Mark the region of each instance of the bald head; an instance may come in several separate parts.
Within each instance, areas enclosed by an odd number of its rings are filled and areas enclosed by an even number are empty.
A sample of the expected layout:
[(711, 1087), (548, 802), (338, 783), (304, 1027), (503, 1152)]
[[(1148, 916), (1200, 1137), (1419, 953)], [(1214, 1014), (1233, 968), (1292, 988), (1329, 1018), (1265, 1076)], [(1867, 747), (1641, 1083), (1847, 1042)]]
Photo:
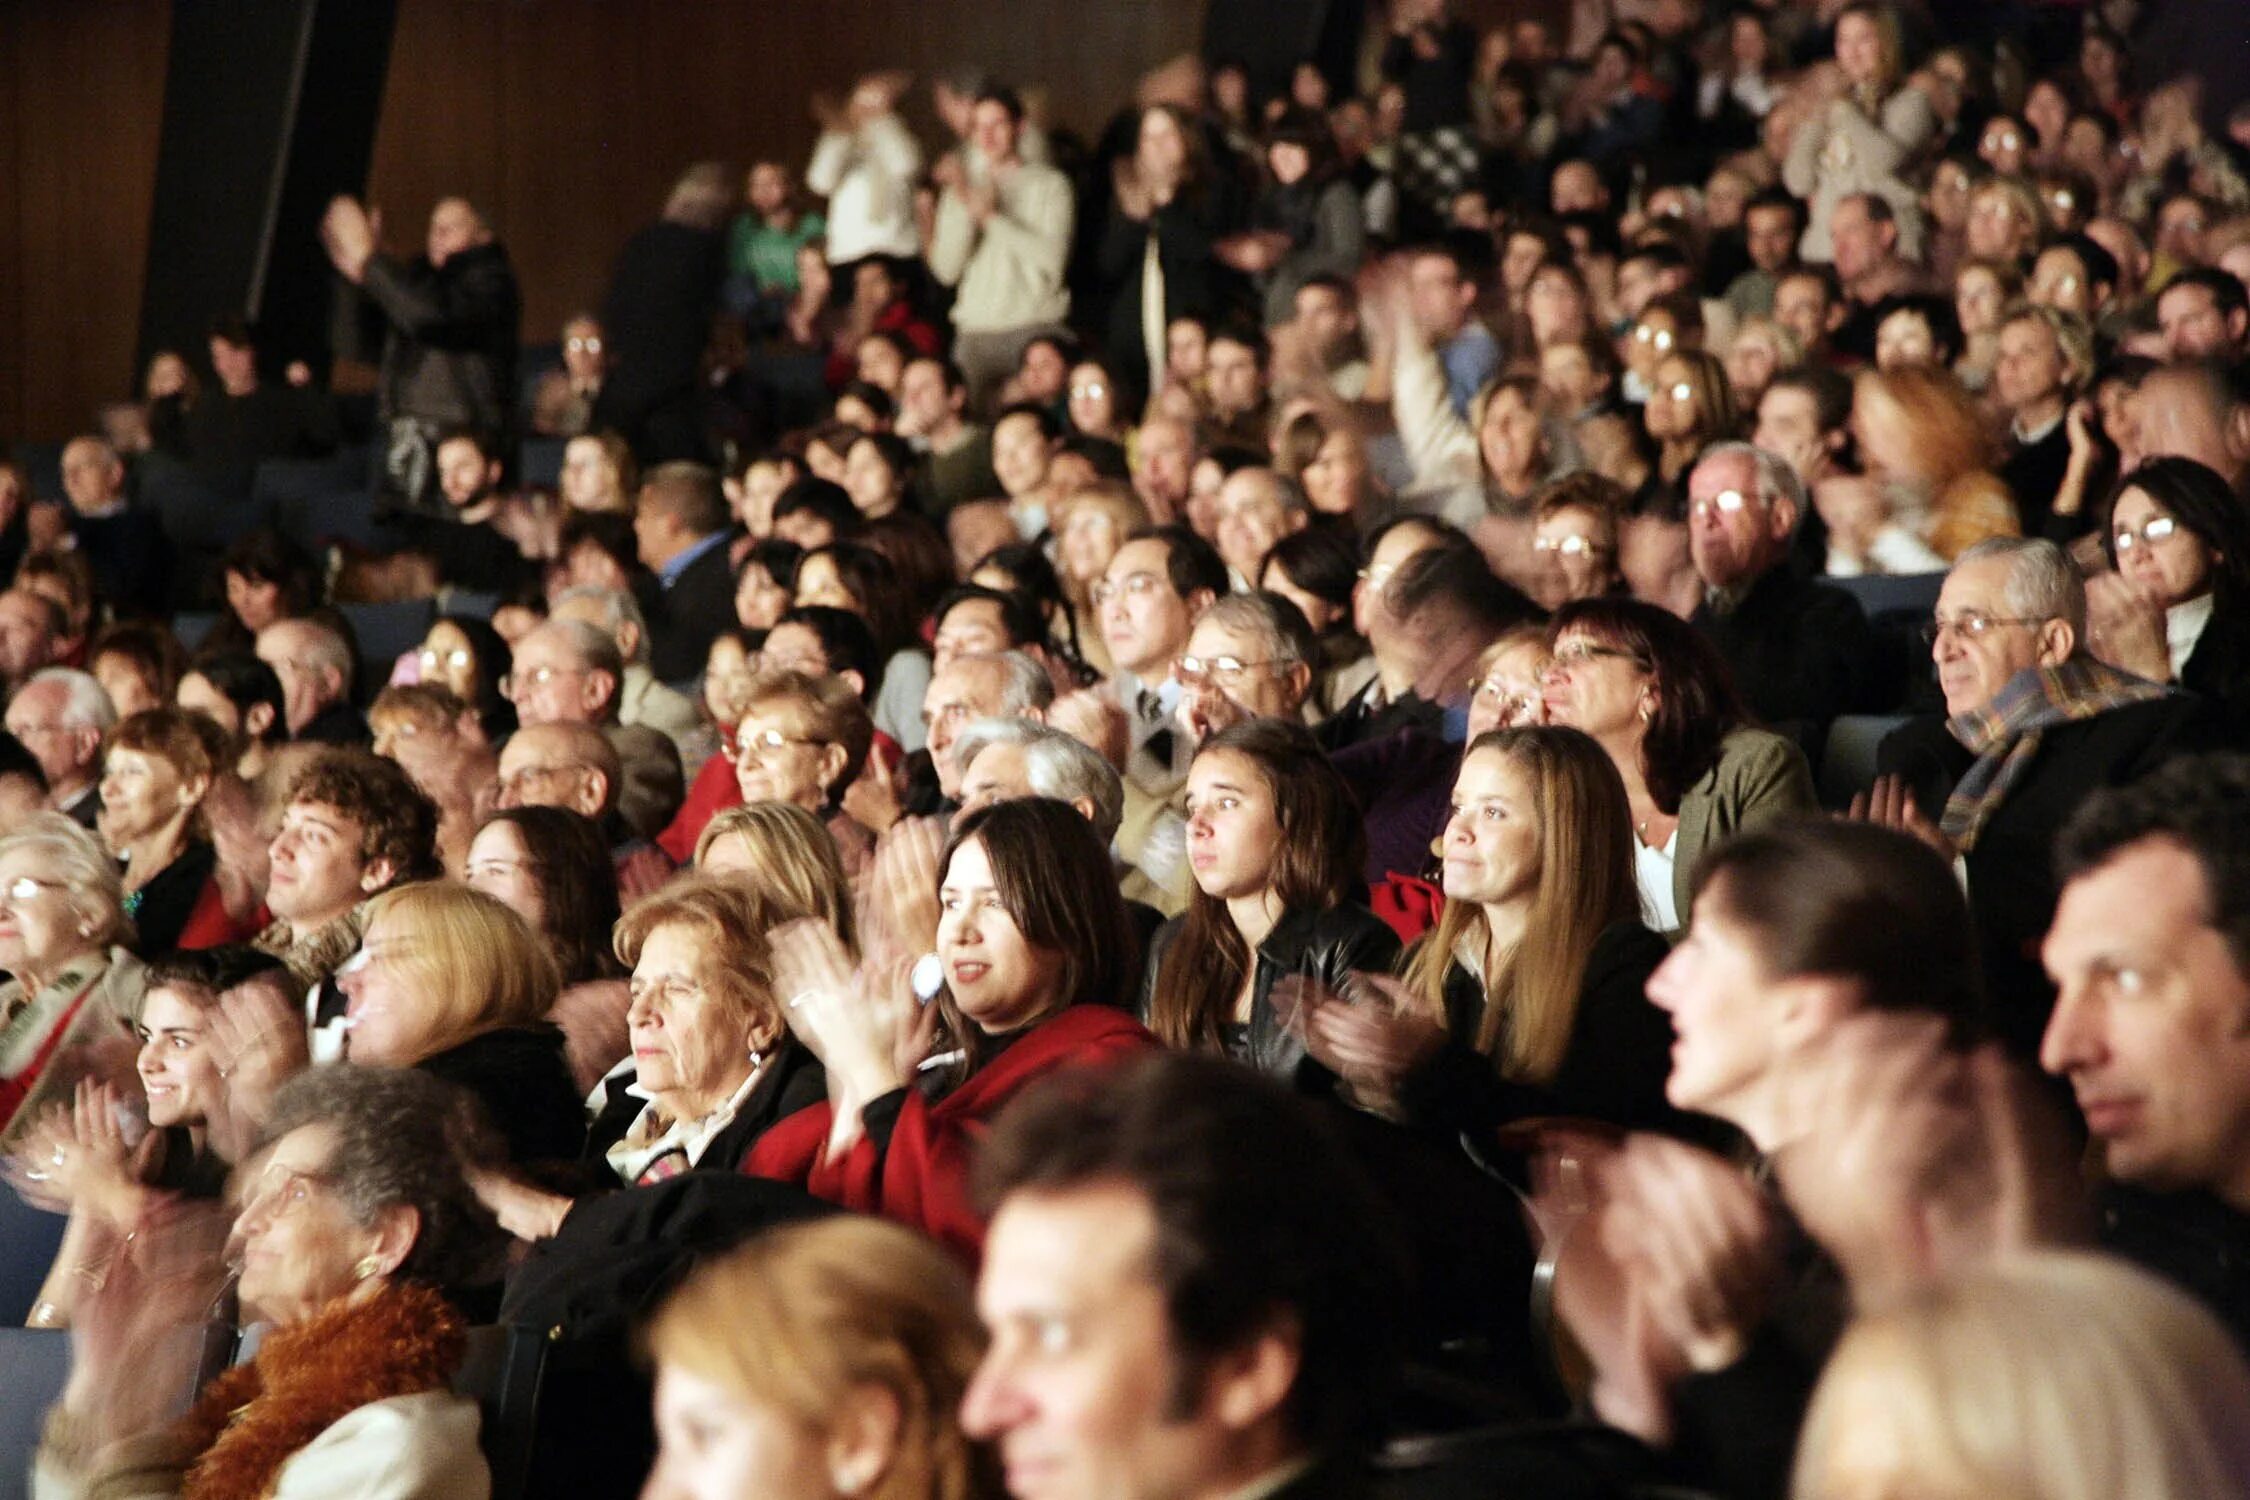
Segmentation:
[(2239, 486), (2250, 469), (2250, 404), (2236, 400), (2224, 374), (2212, 364), (2184, 362), (2153, 371), (2143, 382), (2137, 394), (2138, 432), (2143, 458), (2174, 456), (2193, 459), (2223, 474), (2232, 485)]
[(522, 726), (508, 741), (498, 760), (500, 807), (543, 806), (565, 808), (599, 820), (614, 805), (623, 778), (620, 757), (607, 736), (594, 726), (576, 723), (551, 723)]
[(310, 620), (287, 620), (269, 626), (256, 637), (256, 656), (273, 669), (283, 688), (285, 724), (293, 738), (329, 707), (348, 698), (351, 688), (353, 661), (350, 647), (334, 632)]

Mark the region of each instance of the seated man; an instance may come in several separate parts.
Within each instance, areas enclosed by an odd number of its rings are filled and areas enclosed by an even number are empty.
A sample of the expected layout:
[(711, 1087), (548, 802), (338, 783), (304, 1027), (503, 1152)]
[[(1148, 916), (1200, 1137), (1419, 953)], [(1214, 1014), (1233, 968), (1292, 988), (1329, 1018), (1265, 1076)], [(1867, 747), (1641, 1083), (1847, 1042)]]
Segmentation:
[[(496, 438), (472, 429), (456, 427), (440, 436), (435, 451), (437, 487), (446, 505), (445, 515), (402, 514), (392, 518), (389, 529), (406, 551), (425, 559), (437, 585), (505, 595), (536, 579), (538, 568), (496, 524), (504, 502), (500, 490), (503, 465)], [(426, 575), (419, 581), (425, 585), (434, 581)]]
[(136, 511), (125, 494), (126, 470), (116, 450), (102, 437), (81, 436), (64, 448), (61, 477), (72, 510), (71, 525), (75, 547), (85, 555), (92, 569), (100, 598), (123, 617), (160, 615), (169, 596), (171, 562), (164, 535), (154, 516)]
[(351, 703), (356, 662), (350, 645), (334, 631), (312, 619), (292, 619), (269, 625), (256, 636), (255, 652), (276, 674), (284, 693), (284, 723), (291, 742), (365, 747), (371, 739), (366, 720)]
[(2103, 1238), (2109, 1247), (2171, 1278), (2206, 1302), (2245, 1348), (2250, 1348), (2250, 757), (2234, 754), (2180, 758), (2131, 786), (2094, 792), (2063, 831), (2058, 852), (2064, 883), (2042, 956), (2059, 993), (2040, 1050), (2042, 1065), (2069, 1080), (2090, 1132), (2104, 1146)]
[(58, 644), (70, 630), (67, 614), (55, 601), (19, 586), (0, 593), (0, 688), (11, 694), (18, 690), (33, 674), (57, 660)]
[(922, 717), (927, 733), (927, 751), (941, 792), (948, 806), (959, 804), (963, 765), (953, 749), (963, 727), (976, 720), (1019, 719), (1040, 723), (1054, 696), (1051, 679), (1038, 662), (1022, 652), (1003, 651), (956, 656), (934, 671), (924, 697)]
[(1178, 693), (1171, 671), (1199, 615), (1228, 590), (1225, 565), (1210, 545), (1184, 526), (1171, 525), (1138, 530), (1120, 547), (1092, 591), (1099, 626), (1113, 663), (1110, 691), (1127, 716), (1127, 754), (1123, 768), (1128, 782), (1155, 796), (1165, 796), (1185, 775), (1188, 749), (1170, 730)]
[(435, 853), (436, 811), (399, 766), (361, 749), (333, 748), (319, 751), (290, 785), (279, 829), (269, 848), (270, 874), (265, 903), (274, 920), (256, 939), (256, 946), (280, 958), (305, 984), (322, 984), (359, 947), (365, 901), (386, 889), (439, 874)]
[(1304, 528), (1311, 518), (1306, 497), (1299, 484), (1266, 467), (1252, 466), (1235, 471), (1223, 481), (1218, 496), (1215, 541), (1236, 588), (1254, 587), (1264, 558), (1275, 542)]
[(661, 594), (657, 618), (651, 621), (652, 668), (664, 683), (689, 683), (701, 673), (713, 636), (734, 622), (734, 584), (728, 551), (731, 517), (717, 473), (696, 463), (663, 463), (648, 473), (636, 503), (634, 523), (640, 561), (656, 574)]
[(1917, 719), (1888, 736), (1878, 751), (1877, 813), (1963, 860), (1997, 1034), (2020, 1059), (2035, 1056), (2054, 998), (2033, 954), (2052, 922), (2058, 891), (2051, 859), (2055, 832), (2093, 791), (2134, 781), (2180, 750), (2201, 748), (2209, 732), (2199, 701), (2111, 669), (2085, 652), (2086, 593), (2077, 571), (2059, 547), (2045, 540), (2000, 538), (1968, 548), (1946, 577), (1930, 635), (1947, 717)]
[(628, 901), (663, 884), (675, 869), (668, 855), (631, 826), (617, 805), (626, 777), (617, 749), (601, 729), (584, 723), (553, 722), (520, 727), (503, 748), (498, 761), (498, 805), (501, 809), (528, 806), (556, 807), (576, 812), (597, 824), (609, 843), (621, 898)]
[(1819, 757), (1831, 719), (1862, 706), (1872, 637), (1864, 612), (1847, 593), (1814, 580), (1794, 556), (1794, 534), (1806, 508), (1803, 486), (1787, 461), (1744, 443), (1722, 443), (1709, 448), (1688, 475), (1689, 548), (1704, 596), (1692, 619), (1727, 661), (1747, 705), (1769, 728), (1795, 738), (1811, 760)]
[(612, 792), (626, 823), (645, 839), (665, 828), (685, 797), (685, 778), (678, 749), (668, 737), (654, 729), (617, 722), (619, 692), (625, 665), (616, 640), (603, 630), (581, 619), (561, 618), (538, 627), (516, 643), (507, 688), (522, 725), (581, 724), (596, 726), (611, 740), (623, 768), (623, 780)]
[(94, 828), (100, 808), (99, 785), (104, 737), (118, 720), (107, 695), (91, 675), (70, 668), (50, 667), (35, 673), (6, 704), (6, 729), (35, 757), (45, 778), (48, 805), (88, 828)]
[(659, 681), (650, 666), (649, 632), (639, 605), (628, 590), (584, 586), (567, 589), (555, 599), (549, 619), (579, 619), (607, 633), (616, 644), (623, 664), (616, 700), (618, 723), (654, 729), (670, 738), (681, 755), (684, 773), (691, 779), (717, 748), (717, 739), (693, 699)]
[(1402, 1296), (1380, 1201), (1306, 1105), (1216, 1060), (1170, 1055), (1036, 1092), (1003, 1116), (976, 1165), (980, 1203), (992, 1214), (977, 1299), (992, 1341), (962, 1403), (962, 1426), (999, 1450), (1014, 1496), (1194, 1497), (1259, 1496), (1272, 1500), (1357, 1493), (1357, 1471), (1393, 1368)]

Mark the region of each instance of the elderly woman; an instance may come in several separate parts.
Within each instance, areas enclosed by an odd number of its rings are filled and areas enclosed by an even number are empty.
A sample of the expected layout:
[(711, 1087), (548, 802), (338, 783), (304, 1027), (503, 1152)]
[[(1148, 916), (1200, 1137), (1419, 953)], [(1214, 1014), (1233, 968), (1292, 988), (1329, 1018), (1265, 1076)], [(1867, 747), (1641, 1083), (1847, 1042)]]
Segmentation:
[(415, 1067), (463, 1088), (484, 1103), (517, 1163), (575, 1160), (584, 1145), (584, 1121), (559, 1030), (546, 1021), (560, 988), (557, 967), (527, 922), (498, 900), (451, 882), (421, 882), (387, 891), (369, 903), (360, 951), (337, 975), (347, 1001), (348, 1055), (353, 1062), (389, 1067)]
[(92, 834), (60, 812), (36, 813), (0, 841), (0, 971), (10, 975), (0, 989), (0, 1147), (6, 1147), (41, 1104), (68, 1099), (70, 1087), (90, 1070), (104, 1041), (126, 1048), (141, 1010), (144, 968), (125, 946), (131, 931), (115, 866)]
[(1628, 496), (1615, 482), (1589, 471), (1570, 476), (1541, 491), (1535, 507), (1535, 528), (1532, 549), (1538, 569), (1536, 598), (1550, 607), (1570, 600), (1623, 592), (1627, 588), (1619, 567), (1619, 533)]
[(627, 1054), (626, 1013), (629, 1002), (622, 970), (607, 943), (619, 915), (619, 896), (607, 843), (597, 823), (569, 809), (519, 806), (489, 816), (471, 844), (465, 874), (469, 887), (502, 901), (532, 928), (556, 962), (561, 986), (548, 1017), (562, 1029), (574, 1081), (583, 1095)]
[(809, 1500), (978, 1500), (1001, 1490), (989, 1455), (963, 1435), (957, 1415), (985, 1340), (968, 1284), (957, 1265), (922, 1237), (880, 1220), (841, 1217), (778, 1228), (697, 1271), (664, 1305), (650, 1326), (646, 1344), (656, 1367), (655, 1413), (662, 1451), (644, 1493), (651, 1500), (734, 1500), (750, 1494), (776, 1494), (777, 1475), (798, 1476), (787, 1494)]
[(1126, 538), (1150, 521), (1145, 504), (1130, 488), (1113, 482), (1099, 482), (1068, 494), (1058, 506), (1053, 521), (1060, 584), (1072, 619), (1068, 631), (1089, 666), (1106, 673), (1111, 666), (1090, 595)]
[(1550, 722), (1580, 729), (1608, 750), (1626, 786), (1635, 836), (1633, 850), (1645, 921), (1659, 933), (1683, 927), (1695, 867), (1705, 850), (1736, 831), (1817, 806), (1810, 771), (1801, 750), (1783, 736), (1752, 728), (1725, 664), (1701, 633), (1659, 607), (1626, 599), (1579, 600), (1558, 610), (1549, 627), (1550, 661), (1542, 692)]
[(983, 1224), (968, 1200), (970, 1150), (1002, 1108), (1042, 1076), (1151, 1048), (1154, 1039), (1114, 1003), (1134, 988), (1139, 956), (1106, 848), (1077, 809), (1045, 798), (1000, 801), (959, 818), (942, 856), (935, 998), (921, 1005), (902, 964), (856, 979), (841, 944), (819, 923), (798, 923), (776, 938), (776, 971), (788, 991), (788, 1024), (827, 1067), (828, 1098), (768, 1130), (743, 1165), (746, 1174), (801, 1184), (818, 1197), (908, 1223), (971, 1259), (982, 1242)]
[(223, 732), (206, 718), (175, 708), (156, 708), (132, 715), (112, 732), (99, 785), (102, 808), (96, 823), (102, 839), (122, 864), (123, 907), (136, 929), (135, 951), (150, 959), (184, 946), (199, 946), (246, 936), (226, 917), (216, 878), (216, 853), (205, 835), (200, 808), (228, 750)]
[(491, 1493), (475, 1402), (447, 1388), (465, 1350), (465, 1321), (447, 1296), (496, 1275), (501, 1236), (467, 1189), (455, 1144), (459, 1097), (432, 1078), (410, 1071), (345, 1067), (302, 1077), (280, 1091), (234, 1227), (244, 1313), (270, 1325), (254, 1359), (214, 1379), (177, 1422), (152, 1421), (158, 1402), (187, 1381), (169, 1358), (181, 1325), (200, 1319), (213, 1287), (181, 1279), (117, 1278), (104, 1308), (89, 1310), (78, 1334), (74, 1372), (37, 1456), (40, 1495), (242, 1495), (294, 1500), (341, 1494), (411, 1500), (483, 1500)]
[(769, 801), (793, 804), (824, 819), (848, 871), (858, 869), (872, 852), (872, 837), (864, 826), (842, 810), (841, 797), (867, 763), (875, 729), (863, 702), (849, 683), (837, 675), (815, 676), (786, 670), (763, 673), (750, 685), (736, 735), (736, 775), (745, 803)]

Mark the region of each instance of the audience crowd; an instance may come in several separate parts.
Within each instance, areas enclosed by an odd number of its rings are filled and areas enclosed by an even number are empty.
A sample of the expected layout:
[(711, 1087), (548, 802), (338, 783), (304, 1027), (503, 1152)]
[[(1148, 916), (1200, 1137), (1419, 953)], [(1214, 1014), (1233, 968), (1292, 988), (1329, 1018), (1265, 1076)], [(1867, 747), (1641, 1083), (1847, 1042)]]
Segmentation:
[[(339, 302), (333, 387), (228, 308), (61, 450), (0, 452), (0, 1065), (2, 1315), (71, 1340), (37, 1447), (3, 1454), (43, 1495), (861, 1497), (1795, 1496), (2250, 1498), (2250, 109), (2135, 70), (2136, 0), (1955, 7), (1914, 0), (1615, 0), (1478, 31), (1442, 0), (1386, 0), (1359, 52), (1268, 78), (1229, 58), (1159, 67), (1092, 141), (1046, 120), (1038, 84), (963, 67), (928, 80), (932, 136), (894, 72), (818, 99), (811, 158), (689, 168), (550, 346), (524, 327), (505, 225), (450, 197), (409, 247), (348, 196), (321, 223)], [(545, 1361), (534, 1421), (499, 1423), (456, 1373), (490, 1324), (529, 1330)]]

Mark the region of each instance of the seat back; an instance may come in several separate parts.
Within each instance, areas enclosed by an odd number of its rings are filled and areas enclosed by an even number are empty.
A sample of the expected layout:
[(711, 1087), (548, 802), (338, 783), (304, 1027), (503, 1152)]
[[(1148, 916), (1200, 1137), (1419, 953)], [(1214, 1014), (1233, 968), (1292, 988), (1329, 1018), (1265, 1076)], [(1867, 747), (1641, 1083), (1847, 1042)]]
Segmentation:
[(30, 1474), (48, 1409), (60, 1395), (70, 1370), (71, 1348), (68, 1331), (0, 1325), (0, 1500), (27, 1500), (31, 1492)]
[(353, 631), (357, 644), (363, 698), (370, 698), (387, 682), (395, 660), (402, 654), (420, 645), (436, 615), (434, 600), (418, 599), (373, 603), (345, 604), (339, 607)]
[(469, 1329), (467, 1351), (452, 1384), (455, 1393), (478, 1401), (482, 1421), (479, 1441), (492, 1476), (492, 1500), (519, 1500), (524, 1493), (537, 1426), (537, 1412), (547, 1348), (543, 1330), (516, 1325), (487, 1325)]
[(519, 482), (527, 488), (558, 489), (567, 438), (529, 438), (523, 442), (520, 452)]
[(1823, 580), (1854, 596), (1870, 620), (1877, 620), (1887, 616), (1908, 615), (1926, 618), (1935, 608), (1946, 574), (1941, 572), (1905, 575), (1867, 575)]
[(1818, 789), (1822, 805), (1832, 810), (1843, 810), (1854, 796), (1868, 789), (1876, 774), (1878, 750), (1884, 738), (1909, 720), (1904, 715), (1853, 715), (1840, 717), (1832, 722), (1818, 770)]
[[(36, 1209), (25, 1203), (16, 1193), (0, 1187), (0, 1323), (21, 1325), (25, 1321), (59, 1249), (66, 1223), (65, 1216)], [(6, 1379), (5, 1367), (0, 1365), (0, 1383)]]

